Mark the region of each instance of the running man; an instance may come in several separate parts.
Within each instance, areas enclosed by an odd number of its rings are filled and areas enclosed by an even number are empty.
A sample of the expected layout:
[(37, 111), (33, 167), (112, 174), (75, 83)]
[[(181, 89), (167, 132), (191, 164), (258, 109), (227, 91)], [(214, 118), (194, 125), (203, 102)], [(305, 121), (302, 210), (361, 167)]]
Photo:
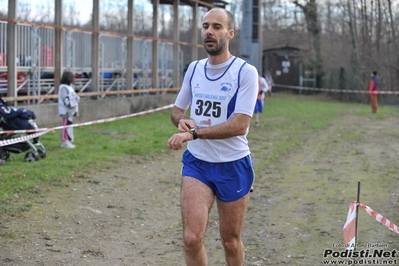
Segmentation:
[[(184, 151), (182, 159), (181, 210), (183, 225), (184, 256), (187, 265), (199, 266), (206, 265), (208, 260), (206, 250), (203, 242), (209, 215), (212, 205), (216, 201), (220, 224), (219, 228), (227, 265), (243, 265), (245, 254), (244, 246), (241, 239), (242, 231), (251, 189), (254, 181), (254, 175), (250, 151), (248, 145), (247, 136), (258, 92), (258, 72), (256, 68), (243, 60), (231, 54), (229, 50), (229, 42), (234, 36), (234, 18), (230, 12), (221, 8), (213, 8), (203, 16), (201, 35), (208, 57), (190, 64), (184, 77), (182, 88), (178, 95), (171, 113), (171, 121), (178, 129), (179, 133), (173, 135), (168, 141), (168, 149), (179, 150), (187, 143), (187, 150)], [(186, 112), (190, 107), (190, 114), (186, 117)]]

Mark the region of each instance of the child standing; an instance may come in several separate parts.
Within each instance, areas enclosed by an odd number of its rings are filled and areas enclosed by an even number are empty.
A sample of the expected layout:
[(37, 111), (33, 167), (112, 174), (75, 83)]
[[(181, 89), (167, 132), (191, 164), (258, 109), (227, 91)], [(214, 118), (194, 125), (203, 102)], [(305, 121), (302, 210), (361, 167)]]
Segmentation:
[(60, 83), (58, 97), (59, 114), (62, 118), (62, 124), (63, 128), (61, 130), (61, 148), (76, 148), (72, 143), (74, 140), (73, 127), (66, 127), (72, 125), (74, 116), (77, 116), (78, 112), (78, 104), (80, 97), (76, 93), (72, 85), (74, 82), (74, 76), (72, 72), (67, 71), (63, 73)]

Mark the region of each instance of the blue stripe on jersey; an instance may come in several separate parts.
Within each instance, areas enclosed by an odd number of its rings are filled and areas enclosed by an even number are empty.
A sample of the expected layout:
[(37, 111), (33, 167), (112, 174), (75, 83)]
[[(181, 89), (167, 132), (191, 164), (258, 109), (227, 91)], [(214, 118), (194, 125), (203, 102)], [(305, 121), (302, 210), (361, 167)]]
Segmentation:
[(238, 75), (238, 79), (237, 82), (238, 86), (236, 91), (234, 95), (230, 101), (228, 105), (227, 111), (226, 120), (231, 116), (235, 108), (236, 102), (238, 91), (240, 87), (240, 79), (241, 71), (244, 66), (247, 62), (244, 62), (240, 68)]
[(198, 60), (195, 65), (191, 75), (189, 83), (190, 84), (191, 92), (192, 90), (192, 79), (194, 75), (195, 71), (196, 68), (200, 60)]
[(205, 62), (204, 66), (204, 70), (205, 76), (208, 80), (213, 81), (215, 81), (223, 77), (225, 74), (229, 69), (234, 62), (237, 58), (236, 56), (233, 60), (223, 73), (222, 75), (214, 79), (212, 79), (207, 76), (207, 72), (206, 70), (207, 64), (209, 60), (209, 59)]
[(191, 103), (193, 98), (192, 89), (192, 80), (197, 66), (200, 61), (201, 60), (198, 60), (195, 65), (191, 75), (189, 83), (190, 85), (191, 99)]

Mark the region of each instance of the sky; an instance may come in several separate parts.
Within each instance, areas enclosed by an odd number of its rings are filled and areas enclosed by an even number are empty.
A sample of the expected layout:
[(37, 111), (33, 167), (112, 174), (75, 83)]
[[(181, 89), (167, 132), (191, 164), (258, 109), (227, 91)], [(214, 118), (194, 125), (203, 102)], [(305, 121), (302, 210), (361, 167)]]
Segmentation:
[[(54, 0), (17, 0), (17, 10), (24, 6), (27, 7), (27, 6), (31, 8), (32, 16), (38, 13), (45, 8), (45, 9), (49, 8), (54, 10)], [(82, 0), (63, 0), (64, 8), (73, 5), (78, 8), (80, 14), (79, 18), (83, 23), (88, 21), (90, 18), (92, 10), (92, 1)], [(3, 11), (7, 10), (8, 6), (8, 0), (0, 0), (0, 10)]]
[[(81, 23), (85, 23), (89, 21), (91, 17), (93, 4), (91, 0), (63, 0), (64, 9), (73, 6), (79, 13), (79, 20)], [(29, 6), (31, 10), (33, 16), (38, 13), (44, 9), (48, 9), (54, 10), (54, 6), (55, 0), (17, 0), (17, 9), (18, 9), (24, 6)], [(147, 0), (135, 0), (134, 3), (135, 6), (144, 6), (144, 8), (150, 12), (152, 12), (152, 7), (151, 3)], [(5, 11), (8, 7), (8, 0), (0, 0), (0, 11)], [(100, 0), (100, 10), (102, 6), (113, 6), (108, 3), (115, 3), (115, 0)], [(127, 0), (123, 0), (126, 4), (127, 6)], [(121, 2), (122, 0), (116, 0)]]
[[(63, 9), (68, 8), (72, 6), (73, 7), (79, 12), (79, 20), (83, 23), (85, 23), (89, 21), (92, 13), (92, 7), (93, 9), (92, 1), (88, 0), (63, 0)], [(48, 7), (54, 10), (54, 0), (17, 0), (20, 5), (27, 3), (31, 5), (31, 6), (34, 11), (39, 10), (43, 7), (47, 8)]]

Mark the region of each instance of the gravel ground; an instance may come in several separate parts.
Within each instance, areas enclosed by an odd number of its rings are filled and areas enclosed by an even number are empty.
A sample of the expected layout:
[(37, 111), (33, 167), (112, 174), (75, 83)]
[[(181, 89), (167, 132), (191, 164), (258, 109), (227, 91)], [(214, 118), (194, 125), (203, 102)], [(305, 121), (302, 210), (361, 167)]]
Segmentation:
[[(252, 139), (250, 143), (257, 172), (255, 190), (251, 196), (243, 237), (246, 248), (246, 265), (322, 265), (324, 250), (343, 251), (342, 229), (351, 201), (355, 200), (358, 180), (362, 182), (361, 201), (394, 222), (399, 222), (398, 207), (398, 182), (399, 126), (395, 117), (382, 120), (371, 116), (362, 116), (348, 110), (348, 115), (339, 118), (328, 126), (302, 138), (302, 143), (277, 162), (266, 168), (262, 166), (273, 148), (273, 136), (267, 135), (267, 122), (256, 128), (251, 128)], [(179, 175), (181, 151), (167, 151), (149, 156), (134, 156), (109, 162), (102, 171), (95, 169), (81, 177), (67, 187), (50, 189), (38, 196), (31, 210), (18, 217), (0, 221), (0, 265), (48, 266), (63, 265), (163, 265), (184, 265), (182, 250), (182, 230), (179, 199), (180, 179)], [(381, 243), (387, 249), (399, 249), (397, 235), (371, 218), (366, 212), (359, 210), (358, 244)], [(212, 209), (206, 236), (206, 244), (210, 265), (225, 265), (223, 252), (219, 236), (216, 209)]]

